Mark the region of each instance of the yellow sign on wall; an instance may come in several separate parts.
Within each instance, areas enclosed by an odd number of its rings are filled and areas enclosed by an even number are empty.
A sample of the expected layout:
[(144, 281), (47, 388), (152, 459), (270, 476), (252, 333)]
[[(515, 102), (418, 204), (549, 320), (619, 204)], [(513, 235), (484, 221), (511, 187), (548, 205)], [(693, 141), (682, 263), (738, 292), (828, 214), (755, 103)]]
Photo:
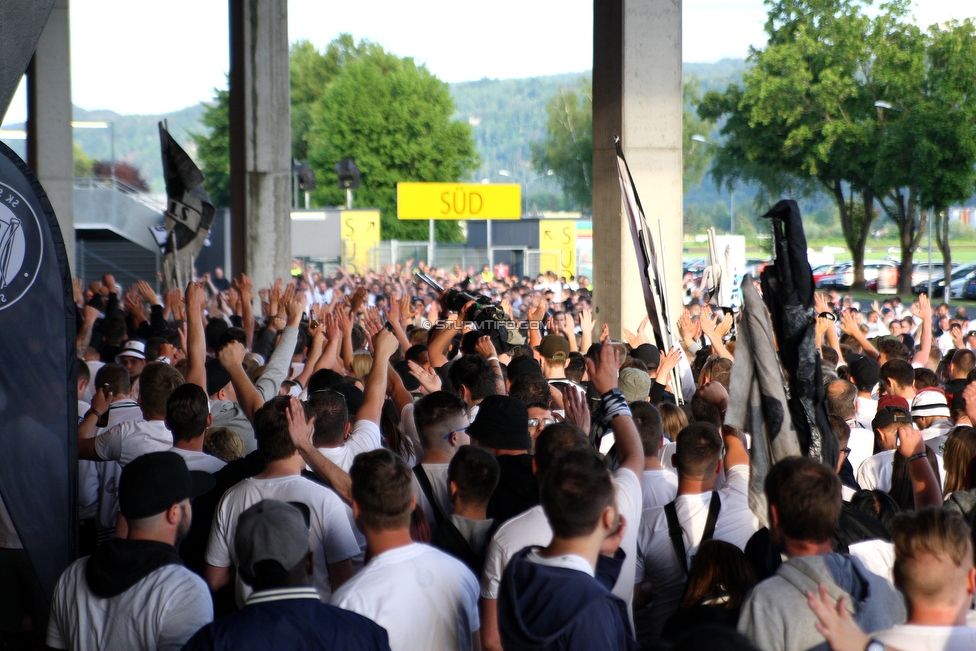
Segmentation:
[(379, 244), (380, 238), (380, 215), (379, 211), (360, 210), (340, 211), (341, 227), (340, 231), (343, 244), (342, 266), (346, 269), (358, 273), (363, 273), (369, 266), (369, 250)]
[(397, 184), (397, 211), (399, 220), (416, 220), (517, 219), (521, 218), (521, 186), (517, 184), (476, 184), (403, 182)]
[(541, 219), (539, 223), (540, 233), (539, 237), (540, 261), (540, 272), (553, 271), (560, 275), (568, 278), (576, 273), (576, 222), (572, 220), (551, 220)]

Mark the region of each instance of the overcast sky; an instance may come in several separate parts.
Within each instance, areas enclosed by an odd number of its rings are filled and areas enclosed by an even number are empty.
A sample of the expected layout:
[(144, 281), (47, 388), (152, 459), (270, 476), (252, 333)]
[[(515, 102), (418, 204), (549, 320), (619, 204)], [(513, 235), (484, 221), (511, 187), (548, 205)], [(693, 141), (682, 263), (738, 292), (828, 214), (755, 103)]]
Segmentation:
[[(375, 41), (400, 56), (412, 56), (445, 81), (452, 82), (489, 78), (523, 77), (588, 70), (592, 64), (592, 0), (500, 0), (476, 3), (465, 0), (363, 0), (356, 2), (329, 0), (289, 0), (289, 39), (308, 39), (319, 49), (343, 31)], [(123, 114), (156, 114), (175, 110), (211, 98), (214, 86), (224, 87), (228, 64), (227, 2), (218, 0), (169, 0), (160, 3), (123, 0), (70, 0), (73, 103), (86, 109), (110, 109)], [(683, 61), (712, 62), (728, 57), (745, 58), (750, 45), (762, 45), (765, 10), (762, 0), (683, 0)], [(919, 0), (916, 7), (917, 22), (924, 25), (953, 18), (976, 16), (974, 0)], [(3, 122), (20, 122), (26, 118), (26, 100), (21, 88)]]

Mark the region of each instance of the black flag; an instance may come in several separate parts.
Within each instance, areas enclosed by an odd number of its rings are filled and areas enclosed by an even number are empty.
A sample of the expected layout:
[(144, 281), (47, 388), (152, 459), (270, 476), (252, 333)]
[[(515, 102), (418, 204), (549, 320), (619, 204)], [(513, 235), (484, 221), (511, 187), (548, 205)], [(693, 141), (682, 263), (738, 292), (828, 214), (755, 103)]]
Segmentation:
[(159, 127), (162, 163), (168, 201), (165, 223), (167, 237), (163, 246), (163, 270), (164, 290), (183, 288), (192, 279), (194, 262), (207, 237), (215, 215), (215, 209), (203, 185), (204, 176), (189, 156), (171, 136), (161, 121)]
[(27, 165), (5, 145), (0, 142), (0, 334), (0, 497), (49, 601), (59, 575), (75, 557), (77, 516), (77, 372), (75, 310), (71, 275), (58, 222), (46, 194)]

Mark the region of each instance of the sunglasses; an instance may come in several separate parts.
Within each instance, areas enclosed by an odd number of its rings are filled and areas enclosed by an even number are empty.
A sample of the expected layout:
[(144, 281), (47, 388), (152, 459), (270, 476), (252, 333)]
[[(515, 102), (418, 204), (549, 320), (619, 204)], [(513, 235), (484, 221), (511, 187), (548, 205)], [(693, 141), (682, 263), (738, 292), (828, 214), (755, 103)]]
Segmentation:
[(541, 425), (544, 427), (554, 424), (557, 422), (555, 419), (549, 418), (545, 418), (541, 419), (537, 418), (528, 418), (528, 427), (535, 427)]
[(453, 435), (466, 432), (469, 426), (466, 426), (461, 428), (453, 430), (444, 436), (444, 440), (449, 440)]

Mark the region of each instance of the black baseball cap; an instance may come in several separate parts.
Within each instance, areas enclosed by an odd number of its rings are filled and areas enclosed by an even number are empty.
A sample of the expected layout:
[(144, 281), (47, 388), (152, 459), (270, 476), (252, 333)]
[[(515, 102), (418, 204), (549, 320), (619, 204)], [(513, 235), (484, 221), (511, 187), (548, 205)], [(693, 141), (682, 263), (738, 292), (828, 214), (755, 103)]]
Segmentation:
[(532, 442), (528, 430), (528, 413), (526, 405), (519, 400), (510, 396), (492, 395), (487, 397), (480, 403), (477, 416), (467, 429), (468, 435), (482, 445), (503, 450), (531, 450)]
[(207, 472), (189, 470), (183, 457), (173, 451), (162, 451), (145, 454), (137, 458), (123, 468), (119, 482), (119, 506), (121, 514), (132, 521), (159, 514), (188, 498), (192, 499), (211, 490), (215, 484), (215, 478)]
[(518, 377), (525, 375), (533, 375), (544, 376), (541, 366), (534, 358), (528, 355), (522, 355), (511, 359), (507, 367), (507, 379), (512, 382)]
[(647, 367), (649, 371), (658, 367), (660, 363), (660, 352), (658, 348), (651, 344), (645, 343), (640, 345), (631, 352), (631, 357), (641, 360)]

